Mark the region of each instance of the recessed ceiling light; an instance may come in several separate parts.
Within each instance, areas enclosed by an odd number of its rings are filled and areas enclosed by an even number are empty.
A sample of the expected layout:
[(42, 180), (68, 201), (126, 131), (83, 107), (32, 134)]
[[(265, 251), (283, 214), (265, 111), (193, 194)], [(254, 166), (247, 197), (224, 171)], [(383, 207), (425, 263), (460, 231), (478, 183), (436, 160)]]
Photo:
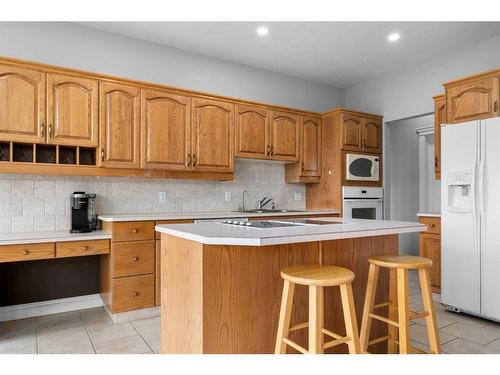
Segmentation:
[(391, 33), (388, 37), (387, 39), (391, 42), (394, 42), (400, 39), (400, 34), (398, 33)]
[(261, 26), (257, 28), (256, 31), (259, 36), (265, 36), (269, 33), (269, 29), (265, 26)]

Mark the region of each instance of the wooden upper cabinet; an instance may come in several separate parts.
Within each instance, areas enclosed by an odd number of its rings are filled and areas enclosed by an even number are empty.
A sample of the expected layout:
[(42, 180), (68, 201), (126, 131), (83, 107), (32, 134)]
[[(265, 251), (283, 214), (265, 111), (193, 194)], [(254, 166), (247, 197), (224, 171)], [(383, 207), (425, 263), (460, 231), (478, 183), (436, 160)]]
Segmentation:
[(190, 109), (190, 97), (171, 93), (166, 91), (142, 90), (141, 97), (142, 129), (142, 167), (147, 168), (177, 170), (186, 170), (190, 168), (191, 160), (191, 132)]
[(192, 98), (191, 118), (192, 128), (192, 169), (198, 171), (229, 173), (233, 171), (233, 154), (234, 116), (235, 112), (233, 103), (210, 99)]
[(45, 110), (45, 86), (46, 74), (32, 70), (14, 67), (7, 65), (0, 65), (0, 139), (3, 141), (10, 141), (34, 143), (40, 143), (45, 142), (44, 132)]
[(298, 115), (292, 113), (272, 111), (270, 120), (271, 158), (276, 160), (293, 161), (299, 161), (300, 145), (300, 119)]
[(48, 127), (48, 143), (65, 145), (94, 147), (98, 147), (98, 83), (96, 80), (70, 76), (49, 73), (47, 76), (47, 95), (48, 103), (47, 107), (48, 113), (47, 117)]
[(269, 141), (269, 118), (267, 110), (264, 108), (254, 106), (242, 105), (238, 104), (236, 107), (235, 144), (235, 156), (242, 157), (260, 159), (267, 159), (269, 156), (269, 150), (270, 146)]
[(360, 151), (362, 148), (362, 133), (363, 121), (362, 117), (344, 113), (341, 114), (340, 123), (341, 129), (340, 133), (341, 137), (341, 141), (340, 142), (342, 150), (349, 151)]
[(301, 139), (302, 143), (301, 158), (301, 168), (303, 176), (321, 176), (321, 119), (317, 117), (301, 117)]
[(382, 124), (381, 120), (377, 119), (369, 118), (364, 118), (363, 122), (362, 145), (363, 151), (367, 152), (376, 153), (382, 153)]
[(445, 84), (446, 90), (447, 123), (458, 123), (467, 121), (494, 117), (499, 115), (499, 97), (500, 83), (498, 75), (497, 77), (490, 77), (479, 79), (466, 80), (463, 82), (455, 82), (451, 84)]
[(101, 123), (100, 127), (101, 135), (101, 165), (105, 167), (122, 168), (138, 168), (140, 165), (140, 142), (139, 138), (140, 132), (140, 90), (136, 87), (106, 82), (100, 82), (100, 119)]
[(441, 179), (441, 124), (446, 124), (446, 101), (444, 95), (434, 96), (434, 135), (434, 163), (435, 179), (437, 180)]

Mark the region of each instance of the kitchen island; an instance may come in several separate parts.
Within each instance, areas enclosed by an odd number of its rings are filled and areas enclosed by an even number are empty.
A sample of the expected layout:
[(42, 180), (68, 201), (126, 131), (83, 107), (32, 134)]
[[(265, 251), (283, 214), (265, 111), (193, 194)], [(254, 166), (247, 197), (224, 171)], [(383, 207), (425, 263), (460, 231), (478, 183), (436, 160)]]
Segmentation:
[[(398, 234), (424, 231), (428, 228), (423, 224), (408, 222), (323, 218), (311, 220), (293, 220), (267, 222), (261, 225), (254, 223), (250, 226), (230, 223), (212, 222), (189, 224), (157, 225), (155, 230), (161, 233), (161, 297), (161, 353), (272, 353), (274, 349), (283, 284), (280, 274), (281, 269), (295, 264), (329, 264), (350, 268), (356, 275), (353, 287), (357, 318), (360, 323), (367, 282), (369, 257), (376, 254), (398, 254)], [(325, 328), (344, 334), (343, 316), (338, 288), (325, 288)], [(307, 321), (307, 287), (297, 287), (291, 322), (295, 324)], [(381, 273), (376, 301), (388, 301), (389, 280), (388, 274)], [(293, 332), (291, 338), (300, 344), (307, 346), (307, 329)], [(388, 326), (375, 322), (372, 328), (372, 337), (385, 336)], [(371, 352), (383, 352), (387, 344), (382, 342), (371, 347)], [(343, 352), (344, 348), (340, 345), (326, 352)]]

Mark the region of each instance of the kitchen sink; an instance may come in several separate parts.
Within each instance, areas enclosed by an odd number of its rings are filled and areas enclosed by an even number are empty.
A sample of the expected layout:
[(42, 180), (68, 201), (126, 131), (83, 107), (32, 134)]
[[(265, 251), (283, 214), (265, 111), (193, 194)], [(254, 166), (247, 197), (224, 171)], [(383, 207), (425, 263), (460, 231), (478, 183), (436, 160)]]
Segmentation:
[(233, 212), (250, 213), (288, 213), (307, 212), (305, 211), (301, 210), (297, 210), (277, 209), (252, 209), (250, 210), (241, 210), (235, 211)]

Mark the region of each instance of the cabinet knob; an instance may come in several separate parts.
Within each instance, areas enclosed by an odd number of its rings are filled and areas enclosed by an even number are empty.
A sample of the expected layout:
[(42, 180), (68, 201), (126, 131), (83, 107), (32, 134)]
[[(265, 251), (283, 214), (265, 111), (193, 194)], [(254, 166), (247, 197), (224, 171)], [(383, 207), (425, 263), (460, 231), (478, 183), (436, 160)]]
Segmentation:
[(494, 112), (496, 113), (498, 110), (498, 102), (499, 101), (495, 100), (494, 105)]
[(267, 145), (267, 149), (266, 154), (268, 156), (270, 156), (270, 151), (271, 153), (270, 149), (270, 145)]
[(187, 157), (187, 162), (189, 167), (190, 167), (192, 162), (191, 158), (191, 154), (188, 154)]
[(23, 250), (22, 254), (24, 255), (28, 255), (30, 252), (27, 250)]
[(135, 228), (133, 228), (132, 231), (133, 234), (137, 234), (139, 230)]
[(432, 223), (428, 225), (431, 227), (429, 228), (433, 228), (436, 226), (434, 225), (436, 224)]
[(104, 148), (101, 148), (101, 161), (104, 161), (105, 157)]
[(87, 246), (82, 246), (82, 250), (85, 251), (89, 250), (89, 247)]
[(141, 294), (139, 292), (135, 292), (132, 294), (136, 297), (137, 297)]
[(49, 123), (48, 130), (48, 137), (51, 138), (53, 137), (52, 130), (52, 125), (53, 124)]
[(193, 160), (192, 165), (194, 168), (197, 164), (197, 159), (196, 154), (193, 154), (192, 156)]
[(43, 121), (41, 124), (41, 137), (44, 138), (45, 136), (45, 125)]
[(305, 168), (304, 167), (304, 162), (301, 162), (301, 168), (302, 172), (303, 172)]
[(134, 262), (135, 260), (135, 262), (139, 261), (140, 258), (136, 256), (132, 258)]
[(271, 156), (275, 155), (274, 154), (274, 147), (275, 146), (271, 145)]

